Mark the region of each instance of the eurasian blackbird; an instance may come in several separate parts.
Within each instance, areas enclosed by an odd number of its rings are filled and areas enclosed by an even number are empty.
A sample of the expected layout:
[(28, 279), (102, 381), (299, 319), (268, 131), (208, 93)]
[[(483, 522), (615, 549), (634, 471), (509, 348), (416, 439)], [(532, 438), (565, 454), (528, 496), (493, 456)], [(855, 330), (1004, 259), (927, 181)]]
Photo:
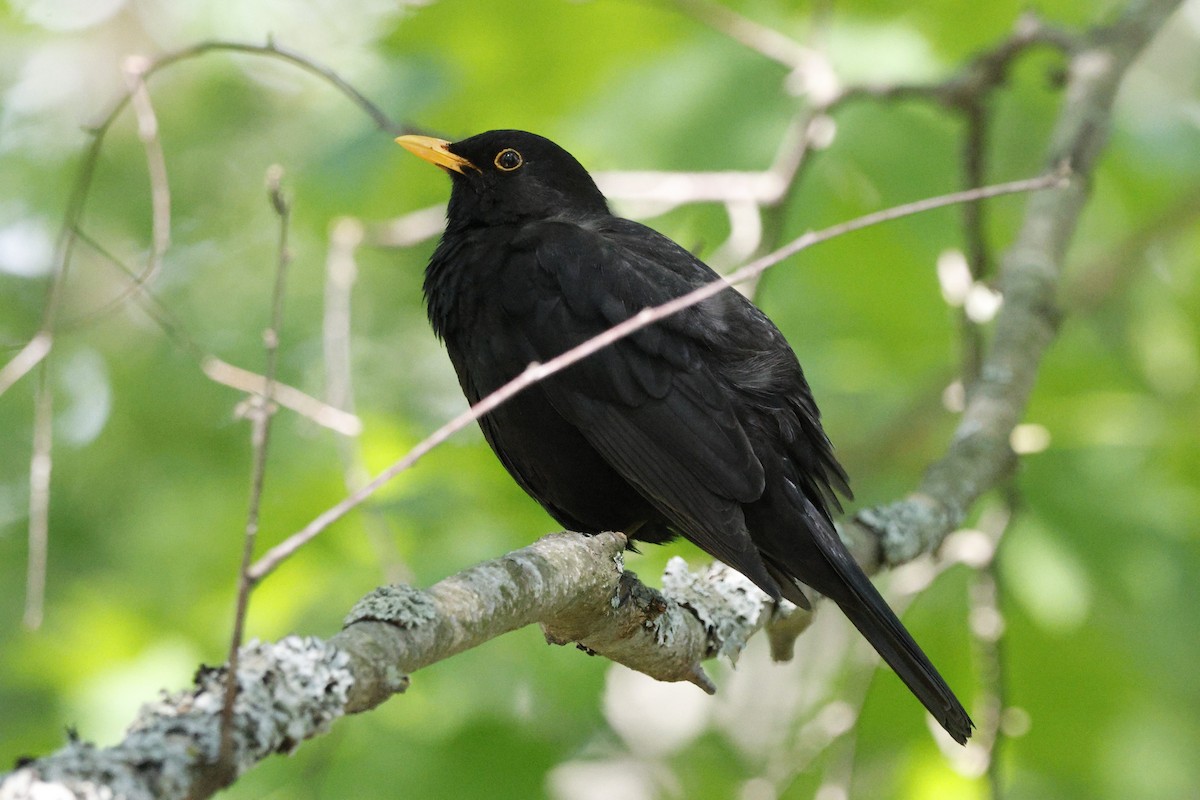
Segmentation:
[[(607, 347), (519, 394), (480, 420), (485, 437), (514, 480), (564, 527), (589, 534), (614, 529), (643, 542), (662, 543), (680, 534), (742, 573), (769, 595), (810, 608), (802, 584), (832, 599), (952, 737), (964, 744), (974, 724), (945, 682), (853, 559), (832, 525), (830, 507), (841, 509), (834, 490), (850, 497), (845, 472), (835, 459), (801, 366), (782, 334), (758, 308), (731, 288)], [(453, 143), (424, 136), (402, 136), (396, 141), (423, 159), (444, 168), (453, 180), (445, 232), (424, 274), (424, 291), (430, 322), (446, 346), (465, 396), (473, 404), (523, 371), (532, 362), (543, 362), (645, 309), (667, 301), (720, 276), (685, 249), (648, 227), (613, 215), (592, 178), (570, 154), (546, 138), (522, 131), (497, 129)]]

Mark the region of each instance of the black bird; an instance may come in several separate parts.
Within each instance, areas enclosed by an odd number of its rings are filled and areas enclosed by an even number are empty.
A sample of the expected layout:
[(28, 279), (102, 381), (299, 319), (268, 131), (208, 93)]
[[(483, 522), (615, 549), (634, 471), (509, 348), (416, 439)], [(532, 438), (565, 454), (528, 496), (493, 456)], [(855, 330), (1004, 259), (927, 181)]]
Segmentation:
[[(846, 477), (819, 422), (819, 412), (797, 358), (776, 326), (756, 307), (732, 288), (640, 331), (527, 389), (480, 420), (486, 440), (518, 484), (566, 528), (587, 534), (616, 529), (639, 541), (661, 544), (680, 534), (746, 576), (770, 595), (810, 608), (802, 583), (833, 600), (951, 736), (964, 744), (974, 724), (945, 682), (853, 559), (832, 526), (830, 507), (841, 509), (833, 490), (850, 497)], [(592, 178), (570, 154), (546, 138), (517, 130), (495, 130), (452, 143), (424, 136), (402, 136), (395, 141), (421, 158), (445, 169), (453, 180), (446, 229), (425, 273), (424, 292), (432, 328), (445, 343), (466, 398), (473, 404), (523, 371), (530, 362), (544, 362), (649, 306), (655, 306), (720, 277), (691, 253), (649, 227), (613, 215)]]

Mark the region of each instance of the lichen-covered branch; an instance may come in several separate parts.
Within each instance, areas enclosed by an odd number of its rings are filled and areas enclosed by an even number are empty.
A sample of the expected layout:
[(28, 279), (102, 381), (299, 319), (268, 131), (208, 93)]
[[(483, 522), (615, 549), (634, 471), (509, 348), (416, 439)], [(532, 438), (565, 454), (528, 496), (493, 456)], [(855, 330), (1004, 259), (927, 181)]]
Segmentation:
[[(221, 759), (221, 717), (228, 683), (226, 668), (200, 668), (193, 688), (149, 702), (141, 709), (121, 743), (104, 749), (75, 739), (54, 754), (25, 763), (0, 780), (0, 800), (53, 797), (208, 798), (265, 757), (293, 750), (303, 740), (323, 733), (341, 715), (368, 710), (407, 688), (410, 673), (528, 624), (541, 623), (550, 643), (573, 644), (665, 681), (689, 680), (709, 692), (716, 691), (699, 664), (718, 653), (735, 660), (752, 633), (773, 616), (769, 599), (739, 573), (719, 565), (693, 576), (678, 559), (667, 569), (663, 593), (643, 585), (622, 566), (626, 538), (617, 532), (591, 536), (558, 532), (500, 558), (470, 568), (423, 591), (404, 586), (383, 587), (368, 594), (348, 614), (343, 631), (329, 639), (290, 637), (276, 643), (253, 643), (241, 648), (226, 758)], [(779, 630), (797, 630), (796, 622), (784, 616)]]

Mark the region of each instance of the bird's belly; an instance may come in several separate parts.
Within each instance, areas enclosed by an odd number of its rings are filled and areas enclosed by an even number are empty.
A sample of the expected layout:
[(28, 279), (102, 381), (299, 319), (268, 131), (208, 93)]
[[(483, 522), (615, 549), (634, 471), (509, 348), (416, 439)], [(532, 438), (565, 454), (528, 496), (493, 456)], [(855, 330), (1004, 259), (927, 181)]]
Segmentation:
[[(485, 417), (481, 422), (485, 436), (500, 460), (526, 492), (536, 500), (561, 524), (573, 530), (590, 533), (608, 530), (618, 530), (630, 533), (650, 523), (659, 523), (660, 515), (638, 492), (615, 471), (587, 441), (580, 431), (559, 415), (538, 387), (534, 386), (515, 397)], [(647, 526), (646, 535), (658, 524)]]

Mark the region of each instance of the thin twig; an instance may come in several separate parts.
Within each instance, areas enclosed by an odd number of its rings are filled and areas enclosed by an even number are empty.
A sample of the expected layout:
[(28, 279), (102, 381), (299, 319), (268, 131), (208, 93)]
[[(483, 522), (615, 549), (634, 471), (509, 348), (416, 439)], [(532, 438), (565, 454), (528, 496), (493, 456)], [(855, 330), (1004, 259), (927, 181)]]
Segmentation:
[(932, 101), (944, 107), (961, 110), (964, 106), (976, 102), (990, 91), (1005, 84), (1010, 68), (1018, 57), (1034, 47), (1048, 47), (1069, 56), (1080, 47), (1080, 39), (1049, 25), (1033, 14), (1025, 14), (1017, 22), (1011, 35), (997, 46), (978, 55), (947, 79), (933, 83), (866, 85), (846, 87), (838, 98), (839, 102), (857, 98), (869, 98), (879, 100), (910, 100)]
[[(986, 180), (986, 163), (988, 120), (985, 107), (986, 93), (963, 105), (962, 112), (966, 127), (962, 149), (963, 185), (968, 186), (982, 185)], [(985, 228), (985, 206), (981, 203), (967, 203), (962, 205), (962, 223), (967, 265), (972, 281), (978, 282), (986, 279), (992, 271), (991, 258), (987, 244)], [(970, 316), (965, 302), (958, 310), (962, 355), (961, 378), (964, 386), (969, 388), (977, 378), (984, 356), (984, 343), (981, 329)], [(985, 92), (990, 92), (995, 86), (989, 86)]]
[[(245, 393), (268, 396), (271, 400), (318, 425), (346, 437), (357, 437), (362, 431), (362, 421), (355, 415), (323, 402), (295, 387), (275, 379), (272, 392), (267, 392), (265, 376), (231, 364), (209, 353), (188, 333), (183, 325), (146, 285), (138, 283), (136, 296), (144, 312), (178, 347), (197, 359), (204, 374), (213, 381)], [(132, 269), (81, 229), (77, 234), (79, 241), (94, 249), (104, 263), (109, 264), (135, 282), (138, 277)], [(74, 318), (60, 322), (59, 329), (74, 327), (94, 317), (98, 313), (92, 310), (82, 318)], [(103, 310), (112, 310), (110, 305)]]
[[(133, 281), (133, 287), (114, 303), (114, 307), (156, 274), (169, 243), (170, 201), (165, 160), (158, 134), (158, 126), (145, 82), (152, 74), (172, 64), (216, 50), (242, 52), (281, 58), (325, 79), (349, 97), (373, 119), (377, 126), (393, 135), (411, 131), (408, 127), (395, 123), (334, 71), (304, 56), (270, 43), (265, 46), (216, 41), (203, 43), (152, 61), (130, 59), (126, 64), (129, 88), (92, 132), (93, 138), (77, 173), (53, 255), (53, 268), (39, 329), (25, 346), (0, 369), (0, 396), (48, 356), (53, 346), (54, 333), (75, 245), (79, 240), (79, 228), (107, 132), (128, 103), (132, 102), (138, 121), (138, 131), (146, 150), (152, 197), (152, 246), (148, 268)], [(35, 443), (31, 461), (28, 590), (25, 623), (33, 628), (40, 624), (44, 591), (48, 534), (49, 480), (52, 409), (48, 380), (43, 372), (34, 423)], [(44, 464), (45, 477), (42, 483), (39, 471)]]
[(980, 547), (983, 556), (974, 562), (974, 578), (970, 591), (970, 627), (978, 661), (982, 698), (977, 745), (986, 748), (986, 772), (992, 800), (1002, 800), (1004, 792), (1001, 757), (1006, 738), (1003, 722), (1008, 701), (1005, 667), (1005, 618), (1003, 613), (1000, 580), (996, 561), (1000, 545), (1011, 524), (1019, 499), (1015, 486), (1010, 484), (1003, 493), (1005, 502), (999, 510), (981, 519), (982, 534), (986, 537), (987, 547)]
[[(351, 350), (352, 294), (357, 275), (356, 253), (367, 233), (362, 223), (355, 218), (342, 218), (335, 223), (330, 232), (326, 263), (322, 339), (326, 380), (325, 397), (330, 405), (352, 413), (355, 405)], [(412, 578), (411, 573), (395, 548), (390, 524), (386, 514), (371, 504), (364, 508), (366, 533), (376, 552), (383, 576), (388, 583), (409, 582)], [(365, 464), (360, 441), (349, 437), (338, 437), (335, 443), (341, 463), (345, 490), (349, 492), (357, 491), (371, 479)], [(439, 207), (436, 226), (441, 227), (443, 215)]]
[(263, 337), (266, 355), (264, 392), (253, 399), (251, 409), (253, 461), (250, 494), (233, 630), (231, 638), (228, 673), (221, 719), (221, 745), (217, 765), (233, 767), (233, 717), (237, 691), (237, 658), (243, 640), (250, 593), (254, 585), (249, 573), (259, 526), (260, 507), (264, 484), (271, 423), (274, 412), (271, 397), (274, 390), (288, 266), (291, 259), (288, 244), (290, 220), (290, 206), (282, 191), (282, 168), (276, 165), (268, 169), (267, 178), (269, 200), (279, 220), (278, 255), (270, 324)]
[(53, 390), (48, 362), (40, 367), (35, 396), (34, 434), (30, 470), (27, 580), (23, 625), (32, 630), (39, 629), (43, 621), (48, 557), (50, 482), (52, 467), (53, 415)]
[(136, 118), (138, 135), (143, 144), (146, 155), (151, 197), (151, 246), (146, 265), (139, 273), (130, 270), (117, 258), (77, 227), (71, 231), (72, 235), (93, 247), (108, 262), (116, 266), (130, 278), (129, 283), (114, 297), (95, 308), (66, 323), (55, 326), (60, 330), (69, 325), (74, 326), (100, 317), (120, 307), (131, 297), (141, 292), (146, 293), (146, 287), (161, 271), (164, 256), (170, 244), (171, 198), (166, 163), (157, 119), (145, 80), (150, 61), (140, 55), (127, 58), (124, 67), (131, 105)]
[(151, 250), (145, 270), (134, 282), (134, 286), (142, 286), (151, 282), (161, 269), (163, 257), (170, 243), (171, 198), (166, 165), (157, 119), (145, 81), (146, 71), (151, 63), (143, 57), (134, 56), (126, 59), (125, 68), (131, 99), (131, 103), (137, 122), (138, 135), (143, 143), (146, 154), (149, 179), (151, 188), (152, 220)]
[(541, 364), (532, 363), (519, 375), (438, 429), (366, 485), (320, 515), (302, 529), (271, 549), (250, 568), (250, 577), (258, 582), (306, 543), (318, 535), (385, 484), (455, 433), (494, 409), (521, 391), (580, 360), (653, 323), (715, 295), (734, 284), (754, 277), (783, 260), (814, 245), (876, 224), (951, 205), (1009, 194), (1034, 191), (1064, 185), (1068, 174), (1060, 170), (1034, 178), (958, 192), (913, 202), (870, 214), (818, 231), (804, 234), (784, 247), (745, 266), (721, 280), (711, 282), (662, 305), (644, 309), (623, 322)]
[(759, 54), (793, 70), (804, 68), (814, 57), (810, 49), (777, 30), (757, 22), (711, 0), (674, 0), (674, 5), (686, 14)]
[(152, 73), (175, 63), (218, 51), (240, 53), (275, 58), (289, 62), (326, 81), (343, 94), (368, 115), (379, 129), (391, 136), (410, 134), (429, 134), (429, 130), (401, 123), (392, 119), (378, 106), (332, 69), (298, 52), (278, 44), (272, 38), (265, 45), (217, 40), (205, 41), (179, 51), (155, 59), (145, 73), (147, 77)]
[[(163, 302), (147, 287), (138, 285), (135, 297), (141, 308), (172, 342), (181, 349), (198, 359), (202, 359), (208, 356), (204, 349), (187, 330), (185, 326)], [(75, 234), (77, 240), (91, 249), (100, 257), (102, 263), (109, 265), (135, 284), (138, 280), (137, 272), (83, 229), (76, 229)], [(118, 303), (110, 302), (99, 308), (88, 311), (76, 316), (62, 319), (57, 326), (57, 331), (70, 330), (81, 327), (118, 307)]]
[(250, 394), (264, 397), (298, 414), (303, 417), (344, 437), (356, 437), (362, 432), (362, 422), (357, 416), (325, 403), (295, 387), (276, 379), (272, 380), (269, 387), (266, 376), (232, 365), (214, 356), (204, 356), (201, 360), (201, 367), (205, 375), (213, 381)]
[(18, 351), (16, 355), (0, 369), (0, 395), (41, 362), (49, 352), (52, 346), (52, 337), (47, 331), (40, 331)]

